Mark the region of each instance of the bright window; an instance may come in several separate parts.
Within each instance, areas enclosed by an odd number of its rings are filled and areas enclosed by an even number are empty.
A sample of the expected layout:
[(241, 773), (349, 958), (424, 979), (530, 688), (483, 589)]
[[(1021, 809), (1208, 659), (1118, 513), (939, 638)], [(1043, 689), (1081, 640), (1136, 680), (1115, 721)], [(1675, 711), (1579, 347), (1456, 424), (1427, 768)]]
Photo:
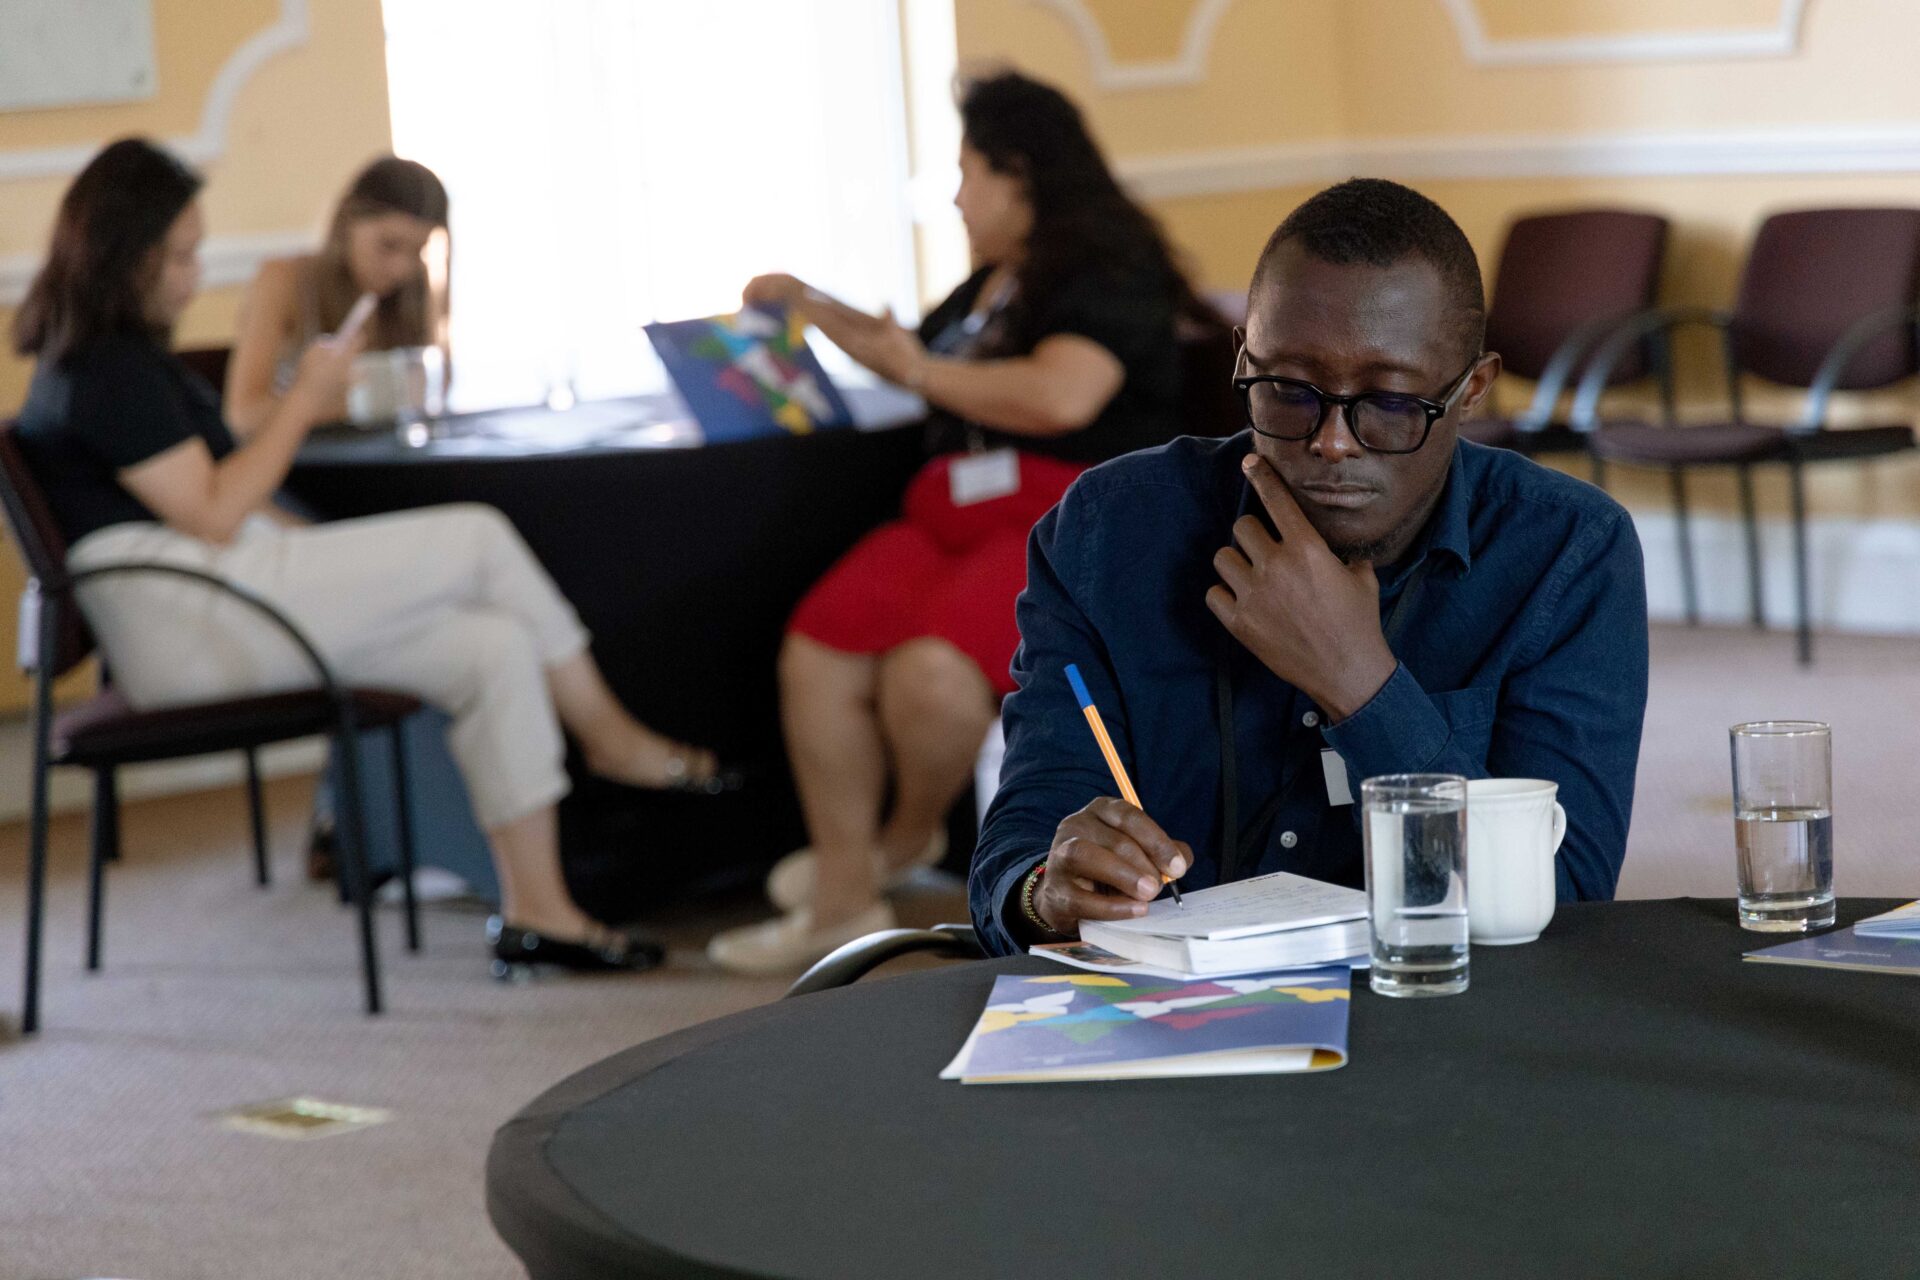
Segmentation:
[(899, 0), (701, 0), (694, 4), (594, 0), (384, 0), (394, 150), (433, 168), (448, 185), (452, 203), (453, 405), (467, 409), (538, 401), (568, 379), (586, 399), (657, 389), (666, 383), (640, 325), (734, 310), (744, 283), (757, 272), (789, 271), (864, 308), (891, 306), (905, 320), (918, 312)]

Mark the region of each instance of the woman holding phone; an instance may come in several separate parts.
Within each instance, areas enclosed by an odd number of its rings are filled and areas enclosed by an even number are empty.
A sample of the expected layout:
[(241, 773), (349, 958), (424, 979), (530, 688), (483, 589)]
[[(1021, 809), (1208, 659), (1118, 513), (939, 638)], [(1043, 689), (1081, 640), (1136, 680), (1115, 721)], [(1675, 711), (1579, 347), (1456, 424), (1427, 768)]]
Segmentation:
[[(293, 619), (347, 683), (403, 689), (445, 709), (454, 720), (447, 738), (487, 838), (502, 888), (501, 916), (490, 928), (496, 974), (543, 962), (584, 970), (643, 970), (661, 959), (657, 944), (590, 918), (569, 896), (561, 871), (554, 803), (568, 790), (563, 729), (575, 736), (592, 771), (633, 787), (710, 790), (718, 774), (713, 754), (668, 740), (634, 720), (604, 682), (579, 619), (504, 517), (490, 507), (462, 504), (304, 527), (273, 518), (268, 506), (308, 432), (337, 402), (365, 333), (308, 342), (283, 389), (242, 440), (223, 421), (214, 391), (171, 354), (171, 332), (198, 289), (203, 225), (198, 175), (145, 139), (111, 144), (79, 174), (60, 205), (49, 255), (14, 318), (15, 349), (38, 360), (17, 436), (69, 545), (73, 568), (161, 560), (208, 572), (259, 594)], [(187, 579), (127, 576), (84, 585), (79, 602), (113, 665), (114, 682), (137, 708), (312, 686), (313, 673), (282, 634), (231, 600)]]
[[(448, 231), (449, 201), (443, 184), (426, 166), (389, 155), (371, 162), (356, 176), (334, 210), (324, 244), (317, 253), (265, 262), (243, 300), (233, 354), (228, 366), (223, 408), (234, 431), (245, 436), (266, 420), (293, 381), (302, 353), (322, 336), (341, 332), (357, 310), (365, 315), (365, 350), (433, 346), (441, 351), (443, 375), (449, 368), (447, 265), (452, 251)], [(347, 414), (343, 388), (321, 405), (322, 420), (340, 420)]]

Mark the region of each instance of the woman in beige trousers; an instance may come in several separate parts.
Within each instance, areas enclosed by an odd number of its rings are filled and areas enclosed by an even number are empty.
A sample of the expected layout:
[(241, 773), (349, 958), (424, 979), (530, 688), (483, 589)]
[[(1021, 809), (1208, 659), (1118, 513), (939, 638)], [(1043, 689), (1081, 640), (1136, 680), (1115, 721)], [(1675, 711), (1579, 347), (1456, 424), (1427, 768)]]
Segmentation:
[[(226, 428), (212, 392), (169, 352), (171, 330), (199, 286), (200, 178), (153, 144), (130, 138), (107, 147), (78, 177), (60, 207), (49, 257), (14, 320), (15, 347), (38, 360), (18, 438), (69, 542), (75, 568), (154, 559), (200, 568), (254, 591), (291, 617), (345, 682), (402, 689), (445, 709), (454, 719), (448, 739), (490, 844), (502, 887), (501, 917), (490, 925), (496, 973), (539, 962), (579, 969), (644, 969), (662, 957), (657, 944), (594, 920), (569, 897), (561, 871), (554, 805), (567, 789), (562, 728), (578, 740), (590, 770), (638, 787), (704, 787), (717, 776), (712, 754), (672, 742), (635, 721), (603, 681), (578, 618), (506, 520), (490, 507), (452, 506), (310, 527), (286, 521), (270, 504), (309, 429), (341, 394), (358, 341), (348, 333), (312, 344), (282, 398), (242, 443)], [(312, 685), (314, 675), (287, 639), (232, 600), (187, 581), (114, 578), (83, 587), (80, 601), (128, 698), (139, 707)]]

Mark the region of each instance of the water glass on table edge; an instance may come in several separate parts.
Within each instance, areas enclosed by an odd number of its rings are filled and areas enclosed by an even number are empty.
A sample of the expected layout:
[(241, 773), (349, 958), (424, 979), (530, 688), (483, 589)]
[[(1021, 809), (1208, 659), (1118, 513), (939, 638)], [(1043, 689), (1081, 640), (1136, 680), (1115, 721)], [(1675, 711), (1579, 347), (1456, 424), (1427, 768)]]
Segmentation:
[(1766, 932), (1804, 932), (1833, 925), (1836, 917), (1833, 877), (1830, 726), (1817, 721), (1758, 721), (1730, 727), (1737, 868), (1738, 914), (1742, 928)]
[(1372, 939), (1369, 978), (1372, 991), (1389, 996), (1450, 995), (1467, 990), (1469, 969), (1469, 928), (1467, 890), (1467, 789), (1464, 777), (1442, 774), (1402, 774), (1366, 779), (1362, 785), (1363, 858)]

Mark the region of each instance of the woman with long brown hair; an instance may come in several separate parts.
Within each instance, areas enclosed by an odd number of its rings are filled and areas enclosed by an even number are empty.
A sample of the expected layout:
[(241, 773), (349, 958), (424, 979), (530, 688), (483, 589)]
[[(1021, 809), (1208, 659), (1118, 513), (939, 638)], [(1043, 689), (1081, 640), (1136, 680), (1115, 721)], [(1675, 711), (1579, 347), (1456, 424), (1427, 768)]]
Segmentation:
[[(334, 210), (323, 246), (315, 253), (264, 262), (242, 305), (235, 346), (227, 372), (224, 408), (229, 423), (246, 435), (270, 414), (289, 383), (302, 352), (314, 341), (338, 330), (358, 300), (368, 293), (378, 300), (364, 330), (368, 351), (431, 346), (441, 349), (443, 371), (450, 369), (447, 270), (450, 262), (449, 203), (445, 187), (426, 165), (389, 155), (371, 162), (356, 176)], [(323, 406), (328, 419), (346, 416), (344, 393)]]
[[(635, 721), (604, 682), (579, 619), (507, 520), (492, 508), (468, 503), (302, 527), (271, 518), (268, 507), (304, 438), (340, 396), (357, 343), (322, 337), (305, 346), (285, 387), (242, 441), (223, 422), (215, 392), (171, 353), (171, 331), (197, 290), (203, 225), (198, 175), (149, 141), (126, 138), (95, 156), (62, 199), (48, 257), (14, 318), (14, 347), (38, 360), (17, 437), (67, 542), (74, 569), (137, 561), (174, 563), (211, 573), (267, 599), (297, 623), (346, 682), (407, 690), (451, 714), (448, 742), (489, 843), (502, 888), (501, 915), (490, 932), (496, 973), (544, 962), (579, 969), (645, 969), (661, 958), (659, 945), (592, 919), (569, 895), (561, 871), (554, 804), (568, 790), (563, 729), (575, 737), (592, 772), (635, 787), (713, 790), (718, 772), (712, 753), (672, 742)], [(80, 588), (80, 605), (111, 661), (114, 683), (138, 708), (310, 686), (313, 674), (283, 636), (198, 584), (176, 578), (114, 577)]]

